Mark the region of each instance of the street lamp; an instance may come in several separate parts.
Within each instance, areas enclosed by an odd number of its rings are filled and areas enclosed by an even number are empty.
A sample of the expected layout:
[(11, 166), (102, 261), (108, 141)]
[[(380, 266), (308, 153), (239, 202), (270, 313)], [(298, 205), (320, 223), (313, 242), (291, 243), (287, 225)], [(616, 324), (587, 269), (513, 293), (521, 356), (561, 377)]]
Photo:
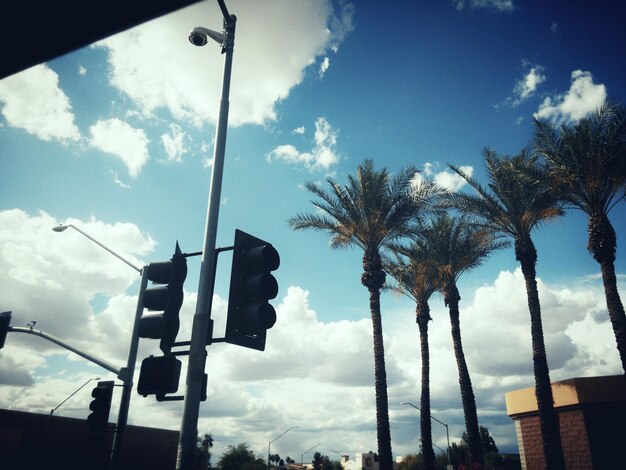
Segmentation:
[(190, 42), (197, 46), (204, 46), (208, 41), (209, 37), (222, 45), (222, 52), (225, 56), (222, 88), (209, 194), (196, 309), (193, 320), (186, 381), (186, 388), (176, 468), (180, 470), (192, 470), (196, 444), (199, 409), (204, 379), (207, 337), (210, 321), (216, 259), (215, 255), (217, 228), (219, 213), (226, 138), (228, 123), (229, 96), (236, 23), (236, 16), (229, 13), (223, 0), (217, 0), (223, 16), (223, 32), (219, 33), (200, 27), (194, 29), (189, 36)]
[(272, 443), (278, 439), (291, 430), (298, 427), (297, 425), (291, 427), (285, 431), (273, 440), (268, 443), (268, 459), (267, 464), (268, 470), (270, 467), (270, 449), (271, 443)]
[[(448, 466), (450, 466), (450, 448), (449, 435), (448, 424), (445, 423), (436, 418), (431, 414), (431, 419), (436, 421), (444, 426), (445, 426), (446, 430), (447, 442), (447, 456)], [(413, 404), (409, 402), (403, 402), (400, 404), (405, 405), (409, 405), (421, 412), (421, 409)], [(436, 444), (435, 447), (437, 447)]]
[(120, 404), (111, 460), (113, 468), (118, 468), (121, 455), (121, 449), (128, 418), (128, 414), (133, 386), (133, 379), (137, 356), (139, 337), (139, 325), (143, 310), (143, 293), (146, 289), (148, 281), (148, 268), (141, 269), (136, 266), (80, 229), (70, 223), (69, 225), (59, 225), (52, 230), (60, 233), (71, 227), (110, 253), (141, 274), (141, 279), (138, 298), (126, 367), (121, 369), (118, 377), (122, 380), (123, 386)]
[(64, 231), (68, 228), (72, 228), (74, 229), (107, 251), (112, 254), (119, 259), (141, 274), (142, 270), (124, 258), (89, 235), (72, 224), (64, 225), (60, 225), (52, 229), (52, 230), (59, 233)]
[(52, 416), (55, 411), (59, 408), (66, 402), (83, 388), (90, 382), (93, 380), (100, 380), (100, 377), (96, 377), (88, 380), (77, 389), (60, 403), (54, 408), (50, 410), (50, 416)]
[(318, 446), (322, 445), (319, 443), (318, 443), (303, 453), (301, 455), (301, 467), (303, 464), (303, 456)]
[(53, 413), (59, 408), (66, 402), (75, 395), (83, 388), (89, 383), (94, 380), (100, 380), (100, 377), (94, 377), (96, 378), (91, 378), (84, 383), (77, 389), (61, 402), (55, 408), (51, 409), (47, 423), (46, 428), (44, 435), (44, 443), (47, 443), (47, 437), (51, 423), (52, 419)]

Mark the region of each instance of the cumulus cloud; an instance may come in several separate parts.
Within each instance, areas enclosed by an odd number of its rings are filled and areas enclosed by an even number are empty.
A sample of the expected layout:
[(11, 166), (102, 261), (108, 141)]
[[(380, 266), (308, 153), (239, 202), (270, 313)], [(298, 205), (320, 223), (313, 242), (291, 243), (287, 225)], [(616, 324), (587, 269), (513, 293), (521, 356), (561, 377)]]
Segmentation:
[(138, 175), (141, 169), (149, 158), (148, 151), (148, 145), (149, 141), (145, 132), (141, 129), (134, 128), (127, 123), (116, 118), (105, 120), (100, 120), (90, 127), (90, 145), (106, 153), (111, 154), (121, 159), (128, 169), (129, 175), (134, 178)]
[(0, 83), (0, 103), (2, 103), (2, 113), (8, 124), (14, 127), (21, 128), (43, 140), (76, 141), (80, 140), (80, 132), (74, 121), (74, 117), (69, 99), (59, 86), (59, 76), (45, 64), (41, 64), (4, 79)]
[[(434, 170), (440, 167), (438, 163), (426, 162), (424, 166), (422, 173), (417, 173), (412, 182), (413, 185), (420, 185), (424, 180), (424, 176), (431, 180), (436, 184), (449, 191), (456, 192), (460, 190), (467, 183), (462, 177), (448, 169), (447, 168), (442, 171), (436, 171)], [(460, 166), (459, 168), (467, 175), (471, 177), (473, 174), (473, 166)]]
[(575, 122), (594, 110), (606, 99), (607, 95), (606, 87), (602, 84), (595, 84), (591, 73), (587, 71), (576, 70), (571, 73), (571, 80), (570, 89), (565, 93), (552, 96), (546, 97), (539, 107), (538, 111), (532, 115), (538, 119), (547, 119), (558, 124)]
[(336, 147), (338, 131), (333, 128), (324, 117), (319, 117), (315, 122), (314, 147), (310, 152), (301, 152), (294, 146), (290, 144), (281, 145), (275, 148), (267, 154), (266, 158), (268, 161), (281, 160), (288, 163), (304, 165), (309, 171), (322, 170), (329, 170), (331, 166), (337, 163), (340, 158), (336, 152)]
[[(309, 302), (321, 294), (296, 285), (285, 285), (275, 303), (278, 321), (269, 332), (264, 353), (218, 342), (207, 348), (208, 400), (200, 405), (199, 431), (212, 433), (215, 440), (214, 455), (221, 455), (227, 446), (247, 442), (258, 454), (280, 429), (299, 426), (271, 447), (281, 455), (316, 444), (319, 434), (339, 449), (352, 453), (373, 448), (376, 438), (371, 321), (366, 311), (361, 319), (322, 321)], [(0, 284), (4, 286), (0, 310), (14, 310), (14, 327), (36, 319), (38, 327), (115, 364), (125, 363), (137, 298), (134, 288), (138, 275), (132, 270), (120, 269), (120, 262), (74, 230), (54, 235), (49, 229), (61, 222), (75, 224), (137, 263), (155, 244), (135, 224), (70, 219), (60, 221), (43, 212), (33, 215), (18, 210), (0, 211), (0, 224), (7, 229), (0, 232)], [(519, 269), (503, 272), (472, 293), (461, 288), (461, 324), (465, 352), (477, 400), (480, 425), (487, 426), (501, 449), (516, 450), (515, 427), (505, 413), (503, 393), (533, 385), (530, 323), (523, 277)], [(596, 320), (607, 315), (601, 283), (571, 280), (568, 287), (552, 286), (538, 280), (547, 353), (553, 379), (621, 373), (620, 363), (609, 322)], [(114, 379), (113, 375), (82, 360), (67, 361), (72, 355), (37, 338), (10, 333), (0, 359), (3, 385), (0, 389), (0, 407), (46, 413), (90, 378)], [(414, 304), (386, 295), (381, 299), (393, 447), (397, 456), (414, 451), (417, 414), (399, 403), (418, 400), (420, 383), (419, 346)], [(449, 425), (451, 440), (458, 441), (465, 430), (455, 360), (451, 344), (448, 310), (437, 295), (431, 301), (431, 400), (434, 414)], [(178, 430), (182, 411), (181, 402), (162, 403), (133, 394), (129, 418), (131, 424)], [(197, 295), (186, 290), (181, 315), (180, 339), (189, 339)], [(63, 407), (63, 416), (86, 418), (90, 397), (88, 386)], [(222, 336), (225, 327), (227, 302), (215, 294), (212, 305), (215, 338)], [(141, 339), (138, 359), (158, 353), (158, 340)], [(89, 301), (100, 294), (106, 298), (104, 306), (96, 311)], [(435, 444), (445, 446), (445, 431), (433, 429)], [(116, 416), (120, 393), (117, 389), (111, 416)], [(181, 390), (186, 372), (186, 360), (182, 361)], [(431, 164), (425, 171), (434, 172)]]
[[(262, 3), (252, 0), (241, 0), (232, 12), (238, 16), (233, 71), (231, 78), (229, 125), (235, 126), (247, 123), (259, 124), (276, 119), (275, 104), (288, 96), (291, 89), (301, 82), (308, 67), (330, 48), (336, 48), (350, 30), (352, 22), (350, 4), (342, 3), (335, 9), (330, 1), (311, 0), (294, 3), (288, 0)], [(204, 48), (192, 46), (186, 39), (190, 30), (197, 25), (197, 18), (222, 18), (217, 4), (213, 2), (200, 2), (189, 7), (146, 23), (97, 43), (108, 52), (111, 69), (111, 83), (127, 95), (143, 115), (150, 115), (163, 108), (168, 109), (175, 118), (199, 125), (217, 120), (223, 70), (223, 59), (218, 45), (212, 41)], [(255, 77), (254, 86), (250, 87), (249, 77)], [(212, 29), (219, 29), (221, 24), (217, 21)], [(265, 21), (249, 21), (261, 17)]]

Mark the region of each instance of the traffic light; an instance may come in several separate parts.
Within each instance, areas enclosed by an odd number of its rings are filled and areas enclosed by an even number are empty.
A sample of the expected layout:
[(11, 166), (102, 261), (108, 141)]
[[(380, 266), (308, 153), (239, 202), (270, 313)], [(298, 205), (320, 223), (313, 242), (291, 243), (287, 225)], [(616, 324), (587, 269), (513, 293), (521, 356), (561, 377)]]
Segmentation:
[(144, 338), (160, 339), (160, 349), (166, 354), (170, 352), (179, 330), (179, 313), (182, 306), (184, 294), (183, 286), (187, 273), (187, 263), (186, 258), (182, 253), (177, 241), (174, 255), (170, 260), (150, 263), (147, 267), (149, 280), (153, 282), (154, 286), (146, 289), (143, 294), (143, 307), (152, 311), (159, 311), (163, 313), (154, 313), (143, 315), (140, 320), (139, 327), (139, 337)]
[(142, 361), (137, 391), (141, 396), (153, 395), (162, 396), (168, 393), (173, 393), (177, 392), (180, 377), (181, 363), (174, 355), (168, 354), (163, 356), (157, 357), (150, 356)]
[(5, 312), (0, 312), (0, 348), (1, 350), (4, 346), (7, 334), (9, 329), (11, 318), (11, 311), (7, 311)]
[(89, 405), (89, 409), (92, 410), (87, 419), (91, 434), (101, 434), (105, 432), (107, 428), (111, 405), (114, 381), (100, 381), (92, 391), (92, 397), (94, 398)]
[(266, 330), (271, 328), (276, 322), (276, 313), (273, 307), (267, 301), (276, 298), (278, 291), (278, 284), (271, 272), (279, 268), (280, 262), (279, 254), (271, 244), (239, 230), (235, 230), (235, 236), (229, 296), (225, 342), (263, 351), (265, 348)]

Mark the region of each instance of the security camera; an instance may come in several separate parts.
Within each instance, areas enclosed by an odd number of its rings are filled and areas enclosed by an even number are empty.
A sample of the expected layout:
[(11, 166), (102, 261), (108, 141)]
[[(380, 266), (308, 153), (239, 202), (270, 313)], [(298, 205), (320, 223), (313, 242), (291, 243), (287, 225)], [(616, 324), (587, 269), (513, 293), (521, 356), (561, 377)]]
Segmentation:
[(203, 46), (207, 44), (210, 32), (208, 29), (201, 27), (196, 27), (189, 33), (189, 41), (196, 46)]

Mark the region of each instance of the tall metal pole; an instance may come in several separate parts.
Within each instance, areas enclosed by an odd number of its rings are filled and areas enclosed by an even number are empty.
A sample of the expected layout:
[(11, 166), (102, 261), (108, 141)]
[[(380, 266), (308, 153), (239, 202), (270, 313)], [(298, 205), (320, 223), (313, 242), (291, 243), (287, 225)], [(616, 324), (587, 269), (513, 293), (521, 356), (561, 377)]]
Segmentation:
[(46, 338), (59, 344), (114, 372), (123, 383), (123, 389), (111, 457), (111, 468), (114, 470), (119, 467), (120, 462), (123, 439), (128, 418), (128, 414), (133, 384), (133, 379), (136, 362), (139, 339), (139, 324), (141, 316), (143, 312), (143, 295), (146, 289), (148, 281), (148, 265), (141, 269), (114, 251), (72, 224), (60, 225), (52, 229), (56, 232), (63, 232), (68, 228), (72, 228), (119, 259), (142, 275), (140, 286), (136, 311), (126, 367), (114, 370), (106, 365), (97, 362), (97, 358), (85, 355), (85, 353), (71, 348), (52, 337)]
[(268, 457), (267, 466), (268, 470), (269, 470), (270, 466), (270, 455), (271, 443), (272, 443), (277, 440), (285, 434), (291, 430), (298, 427), (299, 426), (292, 426), (277, 437), (273, 440), (268, 442)]
[(229, 14), (223, 0), (217, 0), (224, 16), (224, 41), (222, 49), (225, 54), (223, 80), (216, 139), (206, 219), (203, 253), (201, 263), (196, 310), (193, 320), (186, 384), (186, 389), (177, 459), (177, 470), (192, 470), (194, 451), (196, 445), (199, 408), (205, 368), (207, 337), (211, 313), (211, 305), (213, 293), (216, 239), (220, 202), (229, 106), (229, 96), (236, 21), (236, 17)]
[(114, 470), (120, 468), (121, 452), (128, 418), (128, 414), (133, 386), (133, 380), (137, 356), (139, 340), (139, 325), (143, 310), (143, 298), (148, 282), (149, 266), (145, 266), (142, 270), (142, 277), (138, 296), (135, 316), (126, 367), (122, 369), (123, 377), (122, 376), (123, 387), (121, 400), (113, 446), (111, 460), (111, 468)]

